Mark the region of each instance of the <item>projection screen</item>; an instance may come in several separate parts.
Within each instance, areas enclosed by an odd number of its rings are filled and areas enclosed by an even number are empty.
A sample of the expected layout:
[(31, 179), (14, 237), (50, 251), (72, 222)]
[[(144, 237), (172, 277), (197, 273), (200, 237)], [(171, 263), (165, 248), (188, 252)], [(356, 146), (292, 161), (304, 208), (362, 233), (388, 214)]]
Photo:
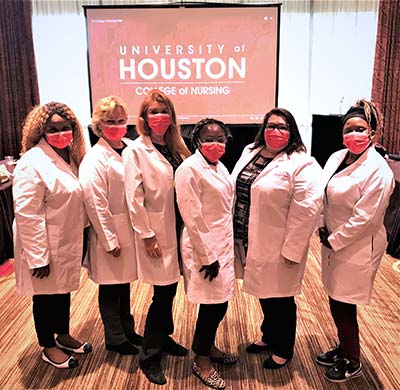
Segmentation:
[(123, 8), (119, 7), (85, 7), (87, 28), (89, 77), (92, 108), (99, 98), (117, 94), (127, 102), (129, 109), (129, 123), (135, 124), (140, 104), (147, 92), (154, 88), (162, 90), (174, 101), (179, 124), (193, 124), (205, 117), (213, 117), (230, 124), (261, 123), (264, 114), (277, 104), (278, 77), (279, 27), (280, 5), (253, 6), (177, 6), (159, 7), (147, 6)]

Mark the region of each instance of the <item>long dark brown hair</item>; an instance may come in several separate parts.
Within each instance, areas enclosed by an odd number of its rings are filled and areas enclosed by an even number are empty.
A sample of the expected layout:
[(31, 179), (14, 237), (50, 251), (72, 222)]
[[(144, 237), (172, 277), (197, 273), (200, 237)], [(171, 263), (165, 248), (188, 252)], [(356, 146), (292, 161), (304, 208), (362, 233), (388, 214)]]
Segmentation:
[(281, 151), (289, 155), (296, 151), (302, 151), (306, 152), (306, 148), (301, 138), (298, 128), (297, 124), (293, 116), (288, 110), (281, 108), (274, 108), (267, 113), (264, 117), (263, 123), (255, 138), (254, 145), (252, 148), (253, 150), (261, 146), (265, 146), (265, 140), (264, 135), (265, 129), (269, 119), (272, 115), (276, 115), (284, 119), (289, 130), (290, 134), (289, 144)]

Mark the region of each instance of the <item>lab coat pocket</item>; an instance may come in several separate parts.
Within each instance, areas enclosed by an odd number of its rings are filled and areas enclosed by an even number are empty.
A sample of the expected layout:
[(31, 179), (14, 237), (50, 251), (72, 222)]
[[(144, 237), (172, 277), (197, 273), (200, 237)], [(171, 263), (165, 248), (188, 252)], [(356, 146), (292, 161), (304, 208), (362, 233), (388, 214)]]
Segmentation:
[(166, 234), (165, 217), (163, 213), (161, 212), (148, 212), (149, 219), (151, 227), (151, 228), (155, 233), (158, 244), (162, 247), (166, 247), (168, 243), (167, 244)]
[(52, 262), (57, 261), (59, 249), (60, 231), (60, 226), (56, 225), (47, 225), (47, 230), (49, 247), (50, 255), (50, 262)]
[(129, 217), (127, 214), (116, 214), (118, 215), (113, 215), (114, 227), (115, 225), (116, 232), (120, 246), (121, 247), (125, 247), (132, 246), (133, 244), (133, 233)]

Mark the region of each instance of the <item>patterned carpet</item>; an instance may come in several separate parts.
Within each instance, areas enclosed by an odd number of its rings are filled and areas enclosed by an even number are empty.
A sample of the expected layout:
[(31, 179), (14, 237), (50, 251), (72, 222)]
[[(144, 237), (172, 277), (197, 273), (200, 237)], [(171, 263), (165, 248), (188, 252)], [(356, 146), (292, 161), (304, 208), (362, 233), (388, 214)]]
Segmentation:
[[(237, 390), (286, 389), (300, 390), (323, 389), (384, 389), (391, 390), (400, 389), (399, 306), (399, 273), (392, 268), (395, 259), (385, 255), (378, 273), (371, 306), (359, 307), (359, 317), (363, 376), (342, 384), (334, 384), (326, 381), (323, 376), (325, 369), (313, 363), (315, 355), (329, 348), (335, 341), (333, 322), (329, 314), (327, 298), (321, 287), (319, 263), (319, 242), (313, 237), (302, 295), (296, 298), (298, 309), (298, 323), (295, 355), (292, 361), (284, 368), (270, 372), (262, 369), (262, 363), (266, 355), (248, 355), (245, 351), (246, 344), (258, 339), (261, 314), (258, 302), (255, 298), (240, 292), (240, 281), (235, 298), (230, 302), (228, 312), (217, 334), (217, 344), (221, 349), (239, 355), (240, 361), (235, 367), (217, 367), (227, 384), (227, 389)], [(57, 370), (40, 360), (40, 349), (37, 343), (32, 319), (30, 298), (16, 296), (14, 274), (0, 276), (0, 389), (8, 390), (27, 389), (85, 390), (132, 389), (162, 389), (149, 383), (138, 368), (138, 356), (125, 357), (106, 351), (104, 347), (103, 330), (97, 306), (97, 286), (87, 278), (83, 270), (80, 290), (72, 295), (71, 322), (71, 333), (78, 338), (92, 342), (94, 346), (93, 353), (79, 358), (80, 365), (72, 370)], [(163, 360), (168, 383), (161, 388), (168, 390), (207, 389), (190, 373), (191, 356), (185, 358), (167, 357)], [(174, 339), (190, 348), (197, 308), (186, 300), (182, 283), (180, 282), (174, 308), (175, 326)], [(132, 286), (132, 307), (139, 334), (143, 332), (145, 317), (151, 297), (151, 287), (136, 281)]]

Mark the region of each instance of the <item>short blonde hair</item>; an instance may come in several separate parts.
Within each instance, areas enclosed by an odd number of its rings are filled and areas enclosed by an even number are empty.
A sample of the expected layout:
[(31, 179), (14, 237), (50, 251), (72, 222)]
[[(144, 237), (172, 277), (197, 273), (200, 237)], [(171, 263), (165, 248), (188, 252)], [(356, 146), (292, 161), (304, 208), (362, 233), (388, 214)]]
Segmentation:
[(121, 108), (127, 115), (128, 111), (127, 105), (120, 97), (112, 95), (112, 96), (105, 97), (99, 100), (96, 105), (93, 112), (92, 119), (91, 124), (92, 122), (92, 130), (98, 137), (102, 137), (102, 133), (99, 127), (99, 123), (101, 122), (110, 114), (117, 108)]
[(29, 150), (36, 145), (45, 134), (45, 125), (52, 116), (56, 114), (64, 119), (69, 121), (73, 130), (73, 139), (70, 145), (68, 146), (72, 159), (79, 168), (79, 166), (86, 152), (82, 128), (77, 118), (71, 109), (65, 104), (57, 102), (50, 102), (46, 104), (35, 106), (26, 117), (22, 131), (22, 146), (21, 155)]

